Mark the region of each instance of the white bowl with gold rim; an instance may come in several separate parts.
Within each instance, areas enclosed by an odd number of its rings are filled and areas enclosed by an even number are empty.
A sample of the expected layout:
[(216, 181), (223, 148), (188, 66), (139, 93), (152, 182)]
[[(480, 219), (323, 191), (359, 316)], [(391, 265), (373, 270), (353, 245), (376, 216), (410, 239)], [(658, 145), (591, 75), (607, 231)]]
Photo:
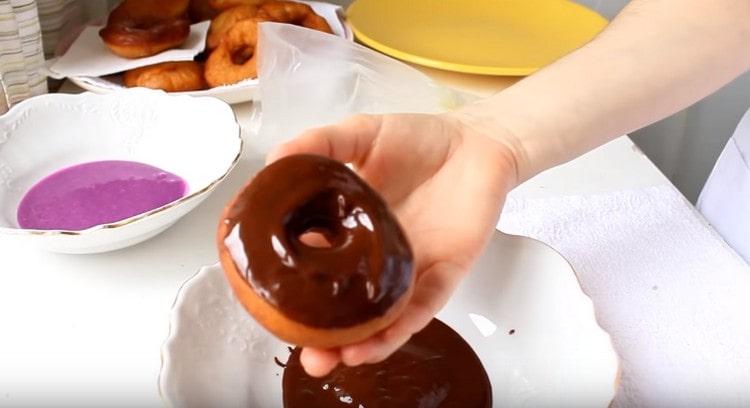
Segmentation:
[[(219, 99), (168, 95), (164, 92), (141, 89), (132, 89), (101, 95), (86, 93), (76, 95), (54, 94), (40, 96), (21, 102), (0, 118), (0, 234), (11, 235), (47, 250), (66, 253), (92, 253), (110, 251), (139, 243), (163, 231), (202, 202), (228, 174), (238, 161), (242, 148), (240, 128), (230, 107)], [(187, 182), (188, 190), (183, 197), (153, 210), (111, 223), (99, 225), (80, 231), (22, 229), (17, 223), (17, 209), (22, 198), (31, 187), (43, 178), (58, 170), (77, 164), (104, 160), (126, 160), (148, 164), (178, 175)]]

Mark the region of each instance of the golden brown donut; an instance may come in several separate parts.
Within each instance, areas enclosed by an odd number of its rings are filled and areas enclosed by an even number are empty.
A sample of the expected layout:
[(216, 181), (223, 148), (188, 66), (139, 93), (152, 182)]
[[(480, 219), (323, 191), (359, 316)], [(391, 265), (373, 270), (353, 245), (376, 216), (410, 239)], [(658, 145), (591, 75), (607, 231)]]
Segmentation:
[(105, 26), (99, 33), (105, 44), (116, 55), (126, 58), (140, 58), (154, 55), (166, 50), (178, 47), (183, 43), (189, 34), (190, 24), (187, 18), (176, 18), (176, 19), (148, 22), (139, 22), (135, 20), (125, 20)]
[(188, 12), (189, 0), (125, 0), (116, 7), (109, 15), (109, 20), (119, 20), (123, 19), (144, 21), (161, 20), (186, 16), (184, 15)]
[(213, 19), (219, 14), (219, 10), (213, 8), (210, 4), (210, 0), (190, 0), (188, 11), (189, 16), (191, 21), (195, 23)]
[(256, 5), (260, 4), (264, 0), (208, 0), (211, 7), (217, 10), (221, 11), (241, 5)]
[(157, 54), (165, 50), (177, 47), (185, 41), (190, 31), (190, 22), (186, 14), (188, 4), (186, 0), (174, 0), (154, 2), (143, 0), (126, 0), (113, 10), (108, 19), (106, 26), (100, 30), (99, 34), (107, 47), (115, 54), (127, 58), (139, 58)]
[(212, 50), (219, 46), (221, 39), (227, 31), (239, 21), (256, 17), (258, 13), (258, 8), (254, 5), (241, 5), (225, 10), (219, 14), (216, 18), (212, 20), (208, 32), (206, 42), (206, 47), (208, 50)]
[(324, 18), (315, 13), (309, 5), (290, 1), (270, 0), (259, 5), (259, 16), (270, 21), (297, 25), (316, 30), (328, 33), (332, 33), (331, 27)]
[(204, 72), (202, 64), (194, 61), (183, 61), (181, 62), (167, 62), (139, 68), (127, 71), (123, 77), (124, 84), (128, 87), (142, 87), (154, 89), (160, 89), (169, 92), (179, 92), (192, 91), (206, 89), (207, 85), (204, 78)]
[[(295, 155), (278, 160), (261, 170), (224, 209), (219, 225), (217, 239), (221, 263), (226, 276), (238, 300), (257, 321), (276, 336), (295, 345), (328, 348), (359, 342), (388, 327), (403, 311), (412, 295), (415, 278), (411, 248), (395, 216), (391, 214), (382, 198), (344, 164), (321, 156)], [(318, 233), (326, 246), (304, 239), (309, 233)]]
[(223, 36), (219, 46), (211, 53), (206, 62), (205, 71), (206, 81), (210, 87), (232, 84), (248, 79), (257, 78), (257, 60), (256, 56), (257, 34), (257, 25), (262, 20), (254, 19), (245, 19), (234, 24)]

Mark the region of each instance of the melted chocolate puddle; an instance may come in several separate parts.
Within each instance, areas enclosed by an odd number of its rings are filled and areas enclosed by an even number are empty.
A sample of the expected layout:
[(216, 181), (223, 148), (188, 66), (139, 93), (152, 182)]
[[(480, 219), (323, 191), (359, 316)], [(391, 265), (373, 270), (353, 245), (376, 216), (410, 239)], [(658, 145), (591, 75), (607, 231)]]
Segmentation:
[(453, 329), (434, 318), (425, 329), (414, 335), (410, 341), (385, 361), (377, 364), (354, 367), (338, 366), (328, 377), (314, 378), (307, 375), (300, 364), (300, 348), (294, 348), (283, 374), (283, 399), (285, 408), (334, 408), (338, 407), (387, 408), (488, 408), (492, 406), (492, 394), (489, 379), (478, 357), (467, 343)]

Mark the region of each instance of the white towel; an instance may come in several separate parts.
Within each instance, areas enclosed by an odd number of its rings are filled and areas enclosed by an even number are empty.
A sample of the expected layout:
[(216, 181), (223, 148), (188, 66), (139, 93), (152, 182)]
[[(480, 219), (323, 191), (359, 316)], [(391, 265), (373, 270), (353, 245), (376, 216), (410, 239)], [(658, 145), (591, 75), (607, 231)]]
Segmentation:
[(600, 325), (611, 334), (615, 348), (621, 359), (622, 379), (613, 405), (619, 407), (731, 407), (750, 406), (750, 268), (708, 225), (689, 203), (671, 185), (595, 196), (576, 196), (539, 199), (520, 199), (509, 196), (498, 227), (504, 232), (537, 238), (558, 250), (573, 266), (584, 290), (593, 300)]
[(0, 113), (3, 113), (14, 104), (32, 96), (29, 84), (29, 74), (27, 70), (15, 12), (11, 0), (0, 0), (0, 82), (4, 97), (0, 104)]
[(42, 70), (44, 62), (41, 31), (36, 4), (34, 0), (0, 0), (0, 90), (2, 94), (0, 98), (0, 113), (5, 112), (10, 106), (27, 98), (47, 92), (47, 82)]
[(17, 26), (18, 33), (21, 43), (22, 52), (28, 77), (28, 84), (32, 96), (47, 93), (47, 81), (45, 76), (42, 71), (44, 64), (44, 60), (41, 29), (38, 14), (36, 2), (33, 0), (11, 0)]

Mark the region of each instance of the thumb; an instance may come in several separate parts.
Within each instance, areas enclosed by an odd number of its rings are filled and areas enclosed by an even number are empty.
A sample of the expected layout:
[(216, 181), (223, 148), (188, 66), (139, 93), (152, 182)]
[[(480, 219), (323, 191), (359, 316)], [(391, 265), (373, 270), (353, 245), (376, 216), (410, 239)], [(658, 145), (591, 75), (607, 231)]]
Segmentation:
[(446, 303), (458, 284), (466, 268), (450, 262), (437, 262), (420, 273), (417, 280), (414, 293), (403, 313), (392, 325), (374, 336), (359, 343), (341, 348), (341, 359), (347, 366), (354, 366), (365, 363), (377, 363), (387, 358), (409, 340), (411, 336), (426, 327), (434, 317)]

